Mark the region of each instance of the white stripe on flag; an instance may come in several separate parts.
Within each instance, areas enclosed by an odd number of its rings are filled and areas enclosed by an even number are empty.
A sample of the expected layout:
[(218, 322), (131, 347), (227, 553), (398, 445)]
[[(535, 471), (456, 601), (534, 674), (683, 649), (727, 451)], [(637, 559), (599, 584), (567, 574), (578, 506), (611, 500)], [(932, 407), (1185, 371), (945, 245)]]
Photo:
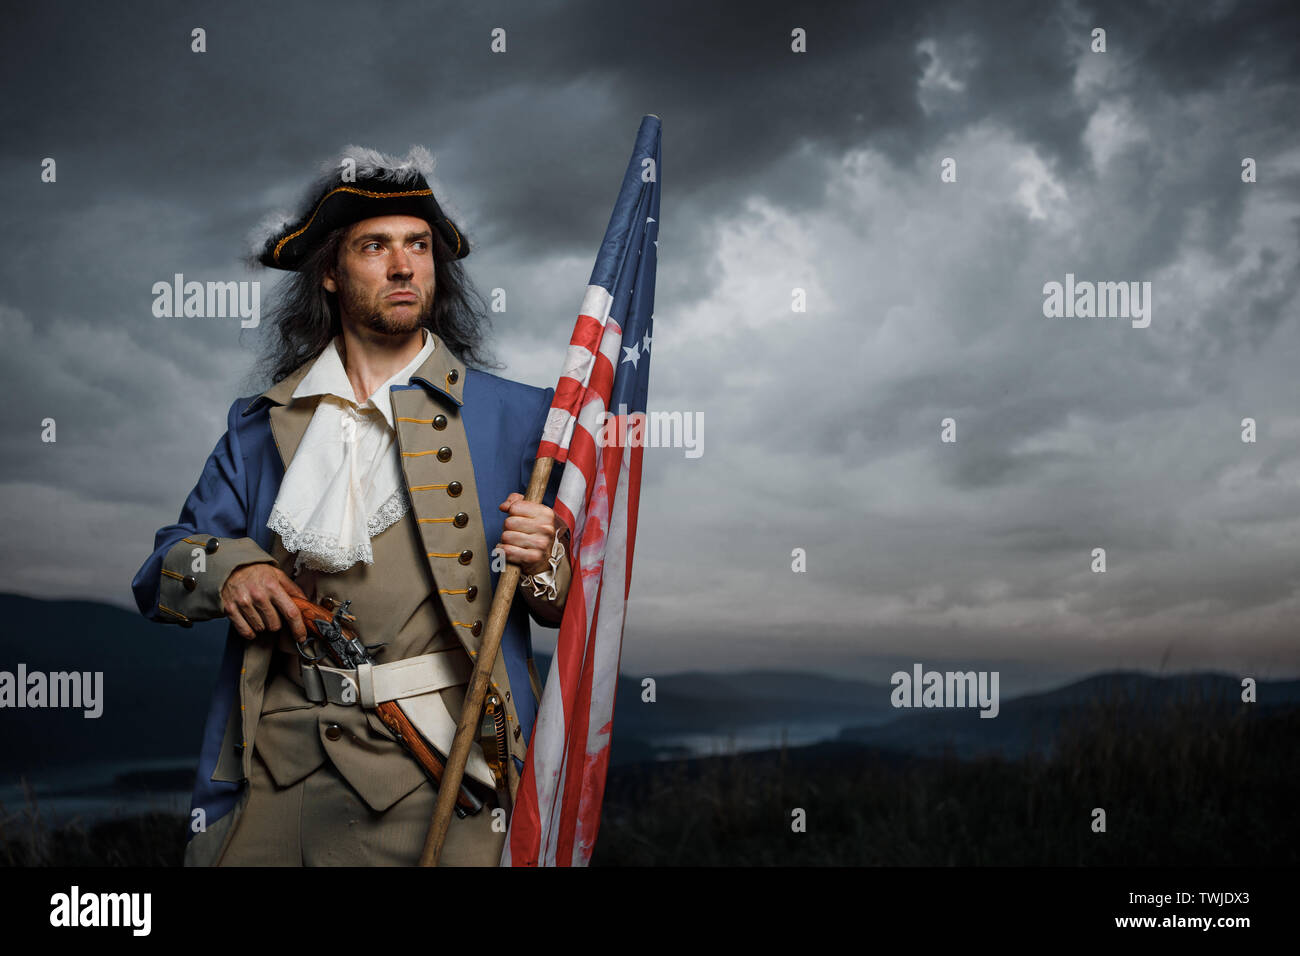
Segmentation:
[[(624, 445), (616, 493), (610, 512), (601, 569), (600, 608), (593, 639), (594, 653), (587, 739), (585, 743), (587, 758), (586, 765), (610, 746), (611, 736), (606, 728), (612, 719), (625, 614), (628, 489), (632, 450), (630, 445)], [(586, 866), (593, 851), (597, 828), (600, 797), (596, 799), (597, 818), (592, 819), (590, 800), (594, 793), (584, 779), (580, 797), (571, 865)]]
[(611, 293), (600, 285), (588, 285), (583, 298), (580, 314), (591, 316), (596, 319), (603, 325), (609, 316), (613, 300)]
[[(595, 355), (587, 346), (570, 344), (566, 352), (560, 377), (574, 379), (584, 390), (589, 386)], [(553, 408), (549, 416), (541, 440), (553, 442), (562, 449), (569, 449), (574, 420), (567, 410)], [(588, 285), (579, 314), (595, 318), (602, 328), (606, 326), (613, 299), (607, 290), (597, 285)]]
[(571, 445), (572, 434), (575, 417), (566, 410), (561, 408), (552, 407), (549, 411), (547, 421), (540, 440), (554, 442), (560, 449), (568, 449)]
[[(579, 545), (580, 567), (585, 607), (584, 645), (573, 648), (584, 665), (592, 644), (593, 634), (592, 623), (603, 570), (603, 557), (607, 540), (606, 535), (602, 534), (586, 546)], [(563, 797), (567, 787), (568, 755), (563, 747), (586, 746), (586, 741), (562, 740), (556, 788), (550, 795), (550, 805), (539, 802), (540, 817), (542, 821), (542, 852), (546, 860), (546, 865), (555, 866)], [(607, 527), (610, 503), (605, 469), (598, 467), (589, 509)], [(586, 707), (586, 701), (575, 697), (574, 706), (575, 712)], [(583, 666), (575, 668), (575, 673), (580, 681)]]

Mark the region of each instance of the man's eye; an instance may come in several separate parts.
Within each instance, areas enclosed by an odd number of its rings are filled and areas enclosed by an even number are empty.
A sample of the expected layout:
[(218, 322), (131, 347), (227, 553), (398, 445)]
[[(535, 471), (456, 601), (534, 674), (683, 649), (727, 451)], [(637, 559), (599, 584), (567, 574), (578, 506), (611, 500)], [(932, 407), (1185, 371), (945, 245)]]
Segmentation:
[(379, 243), (375, 241), (371, 241), (363, 245), (363, 250), (369, 249), (373, 247), (377, 249), (379, 247)]
[(429, 245), (428, 241), (422, 240), (417, 240), (414, 245), (423, 249), (427, 249)]

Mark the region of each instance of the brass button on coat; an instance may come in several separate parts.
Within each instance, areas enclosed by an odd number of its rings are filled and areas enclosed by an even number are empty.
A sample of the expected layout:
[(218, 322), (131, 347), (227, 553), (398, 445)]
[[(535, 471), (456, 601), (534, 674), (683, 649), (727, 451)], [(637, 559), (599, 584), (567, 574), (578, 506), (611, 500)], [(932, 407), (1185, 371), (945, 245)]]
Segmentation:
[(433, 418), (432, 423), (434, 429), (438, 430), (442, 430), (447, 427), (448, 421), (445, 415), (439, 414)]
[(446, 446), (441, 446), (437, 452), (437, 457), (440, 462), (448, 462), (452, 457), (452, 450)]
[(209, 554), (215, 554), (219, 547), (219, 543), (218, 539), (214, 537), (210, 537), (205, 544), (205, 551)]
[(470, 628), (471, 634), (477, 637), (481, 634), (482, 628), (482, 620), (475, 620)]
[(467, 565), (471, 563), (473, 556), (472, 550), (465, 549), (461, 552), (458, 559), (460, 564)]
[(332, 741), (336, 741), (340, 739), (342, 731), (340, 727), (337, 723), (329, 723), (325, 730), (325, 736)]
[(191, 575), (188, 575), (183, 578), (182, 583), (186, 591), (193, 592), (197, 585), (197, 581), (195, 577)]
[(467, 525), (469, 518), (468, 513), (460, 512), (453, 517), (453, 523), (456, 528), (463, 528)]
[(478, 592), (477, 586), (471, 586), (467, 589), (466, 596), (466, 600), (471, 602), (475, 600)]
[(463, 486), (461, 482), (454, 480), (447, 485), (447, 494), (452, 497), (457, 497), (463, 492)]
[(459, 375), (457, 369), (452, 369), (447, 373), (446, 379), (448, 384), (454, 384), (458, 381)]

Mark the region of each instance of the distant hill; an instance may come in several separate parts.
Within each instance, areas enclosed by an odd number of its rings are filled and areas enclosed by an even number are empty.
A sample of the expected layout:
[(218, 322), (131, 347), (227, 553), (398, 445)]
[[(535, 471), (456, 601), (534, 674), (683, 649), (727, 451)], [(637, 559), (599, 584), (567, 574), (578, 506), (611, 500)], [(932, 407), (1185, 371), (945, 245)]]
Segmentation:
[(24, 772), (82, 762), (197, 756), (204, 721), (224, 645), (225, 624), (208, 621), (189, 629), (152, 623), (119, 607), (93, 602), (39, 600), (12, 595), (0, 595), (6, 626), (0, 630), (0, 670), (13, 672), (20, 661), (31, 671), (100, 671), (104, 673), (102, 717), (87, 720), (79, 709), (0, 709), (0, 770)]
[[(98, 719), (85, 719), (79, 711), (48, 709), (7, 709), (0, 711), (0, 772), (26, 772), (93, 761), (195, 758), (224, 643), (224, 621), (203, 622), (190, 629), (153, 623), (122, 608), (94, 602), (40, 600), (16, 595), (0, 595), (9, 626), (0, 632), (0, 670), (14, 671), (20, 661), (31, 671), (103, 671), (105, 710)], [(892, 717), (886, 688), (798, 672), (746, 672), (731, 674), (687, 673), (656, 676), (656, 702), (641, 701), (641, 677), (620, 676), (613, 760), (621, 762), (650, 759), (658, 752), (649, 739), (673, 733), (726, 733), (758, 724), (811, 721), (867, 724)], [(549, 672), (550, 657), (540, 653), (536, 664), (543, 681)]]
[(800, 672), (765, 671), (728, 674), (693, 672), (655, 676), (656, 701), (642, 702), (641, 678), (620, 677), (616, 713), (616, 730), (636, 735), (688, 732), (724, 732), (758, 724), (813, 721), (820, 722), (886, 720), (896, 714), (888, 701), (888, 687)]
[(1257, 687), (1257, 704), (1242, 704), (1240, 678), (1208, 673), (1162, 677), (1130, 672), (1097, 674), (1054, 690), (1003, 700), (997, 718), (981, 718), (977, 709), (899, 708), (888, 722), (847, 728), (838, 735), (842, 742), (922, 755), (938, 755), (947, 746), (962, 758), (996, 753), (1012, 759), (1031, 753), (1049, 755), (1066, 720), (1087, 720), (1093, 708), (1113, 702), (1122, 706), (1107, 712), (1120, 713), (1132, 724), (1151, 721), (1177, 702), (1223, 713), (1250, 706), (1262, 714), (1300, 707), (1300, 681), (1262, 682)]

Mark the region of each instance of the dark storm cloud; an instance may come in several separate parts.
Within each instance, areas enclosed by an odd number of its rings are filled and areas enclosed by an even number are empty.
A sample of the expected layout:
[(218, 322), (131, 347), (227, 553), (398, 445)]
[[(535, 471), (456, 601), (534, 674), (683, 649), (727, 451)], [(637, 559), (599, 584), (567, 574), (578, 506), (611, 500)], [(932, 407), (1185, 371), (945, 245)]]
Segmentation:
[[(476, 244), (467, 266), (480, 289), (508, 292), (509, 311), (492, 317), (508, 376), (549, 385), (641, 114), (664, 117), (664, 184), (652, 407), (705, 412), (705, 457), (688, 461), (674, 448), (647, 451), (643, 508), (625, 662), (630, 666), (808, 666), (873, 675), (896, 652), (1042, 662), (1039, 673), (1157, 660), (1175, 640), (1189, 666), (1233, 660), (1224, 635), (1251, 661), (1284, 654), (1287, 617), (1300, 603), (1293, 574), (1300, 436), (1292, 375), (1300, 344), (1297, 322), (1297, 11), (1292, 4), (1003, 3), (611, 5), (594, 3), (481, 4), (67, 5), (12, 10), (1, 59), (5, 238), (0, 263), (0, 365), (11, 394), (0, 415), (9, 538), (0, 570), (16, 591), (119, 600), (156, 527), (173, 520), (236, 396), (261, 390), (248, 372), (268, 333), (226, 320), (155, 320), (150, 289), (158, 279), (260, 279), (265, 311), (277, 277), (240, 266), (247, 232), (271, 210), (291, 205), (319, 162), (350, 141), (401, 154), (413, 142), (433, 149), (447, 200)], [(1064, 277), (1156, 281), (1153, 329), (1043, 319), (1041, 284)], [(90, 534), (103, 552), (70, 574), (64, 541)], [(1114, 557), (1106, 578), (1088, 573), (1088, 552), (1100, 544)], [(1236, 436), (1245, 415), (1260, 418), (1261, 444), (1243, 447)], [(956, 157), (960, 183), (941, 188), (937, 163)], [(1243, 187), (1240, 159), (1260, 160), (1260, 184)], [(791, 548), (808, 549), (809, 574), (790, 574)], [(58, 184), (38, 182), (43, 157), (58, 158)], [(939, 422), (957, 419), (959, 444), (939, 444)], [(1108, 53), (1088, 54), (1089, 31), (1107, 29)], [(39, 444), (39, 422), (57, 419), (59, 443)], [(791, 316), (792, 288), (808, 290), (809, 312)], [(792, 28), (807, 30), (808, 54), (790, 53)], [(189, 52), (193, 27), (206, 29), (208, 53)], [(494, 27), (507, 30), (507, 54), (488, 50)]]

